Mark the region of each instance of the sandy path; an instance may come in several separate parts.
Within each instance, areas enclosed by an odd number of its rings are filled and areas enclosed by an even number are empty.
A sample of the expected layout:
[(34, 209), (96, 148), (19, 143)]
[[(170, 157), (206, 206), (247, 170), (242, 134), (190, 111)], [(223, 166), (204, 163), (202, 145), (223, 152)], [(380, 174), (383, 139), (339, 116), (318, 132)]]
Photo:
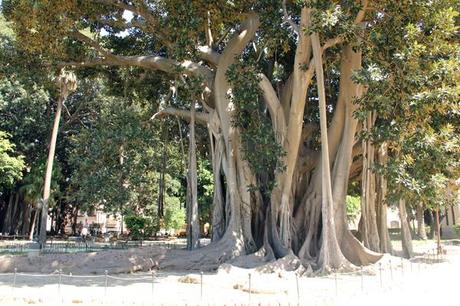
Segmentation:
[[(339, 275), (336, 280), (334, 276), (319, 278), (298, 278), (299, 296), (297, 292), (297, 282), (294, 273), (285, 273), (260, 274), (252, 270), (233, 268), (229, 274), (222, 270), (215, 273), (203, 274), (203, 295), (201, 299), (200, 273), (191, 274), (167, 272), (158, 272), (152, 288), (152, 275), (144, 273), (137, 273), (129, 275), (116, 275), (120, 280), (109, 277), (107, 290), (105, 286), (105, 276), (101, 275), (91, 278), (81, 278), (61, 276), (61, 286), (56, 285), (60, 276), (54, 275), (37, 277), (16, 275), (16, 287), (12, 287), (13, 275), (0, 275), (0, 304), (5, 305), (95, 305), (196, 305), (200, 304), (211, 305), (240, 305), (245, 304), (260, 305), (373, 305), (437, 305), (443, 303), (452, 305), (458, 302), (458, 279), (460, 271), (460, 247), (448, 246), (445, 261), (441, 263), (421, 263), (421, 257), (411, 262), (388, 256), (382, 260), (382, 275), (379, 271), (379, 265), (367, 268), (362, 278), (359, 272), (354, 275)], [(251, 272), (251, 288), (253, 292), (249, 297), (248, 290), (248, 272)], [(186, 274), (192, 283), (184, 283), (180, 281)], [(388, 268), (391, 259), (392, 270)]]

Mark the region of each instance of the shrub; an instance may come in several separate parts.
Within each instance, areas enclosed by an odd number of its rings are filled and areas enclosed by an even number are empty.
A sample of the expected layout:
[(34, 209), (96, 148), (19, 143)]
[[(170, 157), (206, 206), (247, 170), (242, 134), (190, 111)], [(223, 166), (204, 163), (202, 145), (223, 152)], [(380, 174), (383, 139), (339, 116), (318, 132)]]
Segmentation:
[(144, 234), (144, 230), (147, 224), (147, 220), (145, 217), (134, 215), (129, 215), (125, 217), (125, 222), (127, 227), (130, 232), (130, 237), (134, 240), (138, 240), (143, 238)]

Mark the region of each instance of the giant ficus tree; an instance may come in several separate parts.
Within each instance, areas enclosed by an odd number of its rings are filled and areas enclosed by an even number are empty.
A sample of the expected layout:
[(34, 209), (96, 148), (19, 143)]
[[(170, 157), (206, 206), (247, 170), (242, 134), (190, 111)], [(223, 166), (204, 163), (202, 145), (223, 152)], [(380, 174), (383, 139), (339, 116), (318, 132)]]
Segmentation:
[[(161, 109), (159, 115), (175, 115), (206, 126), (208, 130), (214, 177), (213, 230), (212, 244), (182, 259), (182, 264), (214, 266), (235, 257), (256, 252), (267, 261), (294, 254), (300, 258), (303, 264), (323, 269), (338, 268), (375, 262), (380, 256), (364, 247), (347, 229), (345, 203), (350, 170), (361, 145), (356, 143), (356, 133), (360, 126), (354, 115), (356, 108), (354, 101), (361, 98), (365, 87), (354, 81), (354, 74), (362, 68), (368, 38), (380, 35), (380, 23), (388, 22), (396, 12), (403, 21), (406, 14), (412, 13), (407, 4), (394, 1), (332, 1), (235, 1), (217, 0), (211, 1), (81, 0), (3, 0), (3, 7), (24, 47), (33, 52), (39, 51), (50, 65), (83, 67), (136, 67), (140, 69), (157, 71), (179, 90), (187, 90), (187, 82), (197, 84), (201, 93), (198, 102), (192, 94), (190, 101), (193, 110), (171, 106)], [(426, 1), (412, 1), (414, 11)], [(420, 21), (428, 16), (421, 14)]]

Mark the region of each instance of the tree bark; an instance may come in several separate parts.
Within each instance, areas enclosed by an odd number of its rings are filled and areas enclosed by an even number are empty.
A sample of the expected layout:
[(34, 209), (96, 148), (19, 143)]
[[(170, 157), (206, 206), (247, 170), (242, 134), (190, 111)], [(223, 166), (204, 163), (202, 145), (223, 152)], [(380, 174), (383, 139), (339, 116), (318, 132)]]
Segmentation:
[[(384, 253), (388, 253), (392, 254), (393, 250), (391, 242), (387, 225), (387, 211), (388, 207), (387, 202), (387, 181), (384, 175), (377, 174), (376, 177), (377, 185), (376, 204), (377, 222), (378, 232), (380, 243), (380, 252)], [(387, 162), (388, 153), (387, 150), (387, 145), (388, 144), (384, 143), (380, 145), (378, 152), (378, 160), (381, 165), (385, 165)]]
[(33, 211), (34, 216), (33, 217), (31, 226), (29, 234), (29, 240), (32, 241), (33, 241), (34, 234), (37, 220), (37, 217), (40, 211), (37, 209), (35, 209), (34, 213)]
[(330, 168), (328, 142), (327, 126), (326, 103), (326, 97), (325, 93), (322, 56), (320, 42), (318, 33), (314, 33), (311, 37), (315, 65), (319, 100), (321, 136), (322, 181), (321, 182), (322, 190), (321, 194), (322, 204), (322, 243), (319, 260), (319, 263), (323, 270), (336, 269), (342, 268), (347, 261), (343, 255), (338, 243), (337, 239), (335, 221), (333, 209), (334, 205), (333, 201)]
[(46, 232), (48, 213), (48, 208), (49, 204), (52, 174), (57, 138), (58, 133), (61, 114), (64, 101), (65, 97), (61, 94), (58, 100), (51, 137), (48, 155), (45, 178), (43, 196), (41, 214), (41, 220), (39, 234), (39, 242), (42, 246), (46, 241)]
[[(376, 174), (374, 173), (375, 159), (375, 149), (370, 140), (363, 140), (363, 160), (362, 183), (361, 214), (361, 226), (360, 234), (366, 247), (374, 251), (380, 251), (380, 243), (377, 225), (376, 210)], [(376, 119), (376, 115), (372, 112), (369, 112), (367, 118), (363, 123), (363, 128), (365, 132), (371, 130)]]
[(3, 226), (2, 231), (4, 234), (8, 234), (11, 222), (11, 214), (13, 203), (14, 198), (14, 194), (15, 193), (11, 192), (9, 197), (8, 206), (5, 214)]
[(416, 210), (417, 228), (417, 234), (419, 238), (423, 240), (427, 240), (427, 236), (425, 227), (424, 218), (424, 208), (422, 203), (420, 203), (416, 206)]
[(400, 199), (399, 202), (399, 207), (401, 226), (401, 239), (402, 245), (403, 257), (408, 258), (414, 257), (413, 256), (413, 250), (411, 234), (409, 225), (407, 219), (406, 204), (404, 199)]
[[(313, 70), (307, 73), (302, 69), (308, 65), (311, 54), (311, 46), (310, 37), (302, 32), (299, 35), (299, 40), (295, 55), (293, 77), (293, 85), (292, 94), (287, 131), (289, 138), (284, 145), (287, 154), (284, 161), (286, 169), (280, 180), (282, 184), (281, 189), (281, 203), (272, 205), (272, 212), (278, 214), (280, 226), (280, 238), (284, 247), (290, 247), (291, 241), (290, 230), (291, 232), (291, 214), (293, 209), (292, 204), (292, 187), (294, 170), (296, 166), (297, 162), (303, 123), (303, 118), (307, 92), (311, 78), (313, 74)], [(304, 28), (308, 27), (310, 22), (310, 9), (303, 7), (301, 11), (300, 27)]]
[(189, 129), (189, 157), (188, 164), (187, 187), (187, 249), (192, 250), (199, 247), (200, 227), (198, 215), (197, 180), (196, 148), (195, 127), (195, 101), (193, 101), (191, 107), (191, 115)]

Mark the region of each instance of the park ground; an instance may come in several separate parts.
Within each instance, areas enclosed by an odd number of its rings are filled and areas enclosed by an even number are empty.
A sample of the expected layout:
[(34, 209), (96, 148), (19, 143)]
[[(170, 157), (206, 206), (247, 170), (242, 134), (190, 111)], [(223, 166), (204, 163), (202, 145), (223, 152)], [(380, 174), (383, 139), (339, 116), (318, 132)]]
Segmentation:
[[(443, 241), (445, 255), (440, 256), (432, 255), (436, 244), (430, 240), (425, 242), (415, 240), (415, 248), (417, 256), (410, 260), (404, 260), (399, 257), (385, 255), (379, 263), (347, 274), (331, 274), (327, 276), (305, 277), (279, 269), (262, 272), (256, 269), (244, 269), (224, 264), (215, 272), (194, 272), (162, 270), (156, 271), (153, 277), (151, 272), (139, 272), (127, 274), (89, 274), (49, 273), (17, 272), (15, 282), (13, 273), (0, 273), (0, 305), (250, 305), (406, 305), (457, 305), (459, 301), (460, 247), (457, 241)], [(81, 252), (80, 257), (91, 256)], [(400, 246), (396, 241), (395, 250)], [(135, 251), (125, 253), (133, 255)], [(112, 253), (106, 252), (107, 257)]]

